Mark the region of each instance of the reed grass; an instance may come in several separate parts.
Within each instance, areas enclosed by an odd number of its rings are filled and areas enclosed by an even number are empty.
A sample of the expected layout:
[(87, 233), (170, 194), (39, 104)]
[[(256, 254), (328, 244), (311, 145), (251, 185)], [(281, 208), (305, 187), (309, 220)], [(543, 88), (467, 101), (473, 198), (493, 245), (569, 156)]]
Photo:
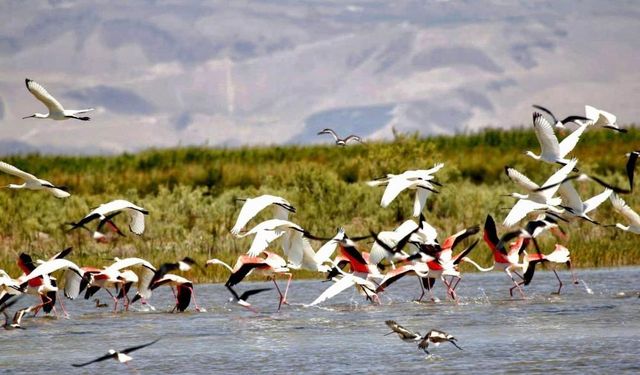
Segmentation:
[[(139, 256), (157, 265), (189, 256), (201, 262), (216, 257), (231, 263), (249, 248), (251, 238), (235, 239), (229, 232), (241, 207), (234, 199), (268, 193), (285, 197), (298, 209), (290, 219), (319, 236), (332, 236), (340, 225), (353, 235), (367, 234), (369, 230), (389, 230), (411, 216), (412, 195), (404, 192), (387, 208), (380, 208), (379, 203), (383, 188), (371, 188), (363, 182), (388, 173), (399, 173), (407, 169), (428, 168), (438, 162), (446, 163), (436, 178), (446, 185), (427, 202), (426, 217), (444, 236), (471, 225), (481, 225), (489, 212), (500, 222), (514, 200), (499, 195), (518, 190), (504, 175), (505, 164), (516, 168), (541, 183), (557, 168), (523, 156), (526, 149), (537, 151), (537, 139), (529, 128), (508, 130), (489, 129), (473, 134), (422, 138), (416, 135), (398, 134), (393, 142), (372, 142), (362, 146), (285, 146), (214, 149), (196, 147), (156, 150), (113, 156), (49, 156), (37, 155), (9, 156), (2, 159), (40, 177), (70, 188), (71, 197), (60, 201), (43, 192), (0, 189), (0, 266), (14, 276), (19, 272), (15, 261), (20, 252), (27, 252), (36, 257), (45, 258), (67, 246), (75, 247), (70, 259), (81, 265), (104, 266), (115, 257)], [(638, 237), (614, 228), (602, 228), (586, 222), (575, 222), (565, 226), (570, 236), (565, 244), (571, 251), (576, 267), (591, 267), (637, 265), (640, 261), (640, 248), (636, 246)], [(640, 131), (632, 126), (627, 134), (591, 129), (585, 133), (575, 152), (581, 172), (594, 173), (611, 182), (624, 186), (625, 153), (640, 147)], [(107, 244), (93, 243), (88, 232), (79, 230), (67, 233), (65, 223), (78, 220), (98, 204), (119, 198), (129, 200), (148, 209), (147, 229), (141, 238), (130, 233)], [(227, 277), (225, 268), (198, 269), (188, 276), (197, 281), (222, 281)], [(620, 218), (606, 202), (593, 216), (601, 222), (613, 223)], [(484, 266), (491, 263), (491, 253), (483, 243), (471, 255)], [(589, 182), (576, 186), (584, 199), (603, 189)], [(623, 197), (631, 206), (640, 209), (637, 193)], [(553, 248), (553, 238), (541, 240), (546, 252)], [(0, 175), (0, 185), (12, 182), (13, 176)], [(310, 273), (299, 273), (301, 277), (315, 277)], [(266, 212), (251, 223), (268, 217)], [(117, 217), (123, 228), (124, 218)]]

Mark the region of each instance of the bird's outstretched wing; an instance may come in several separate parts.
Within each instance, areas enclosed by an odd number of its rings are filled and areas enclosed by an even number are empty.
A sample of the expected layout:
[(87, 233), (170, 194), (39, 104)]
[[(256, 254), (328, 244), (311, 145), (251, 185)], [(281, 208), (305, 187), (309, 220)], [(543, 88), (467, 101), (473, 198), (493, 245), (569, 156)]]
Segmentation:
[(551, 111), (546, 108), (535, 104), (531, 106), (541, 111), (546, 113), (553, 119), (554, 123), (557, 123), (558, 121), (557, 119)]
[(256, 288), (258, 289), (254, 289), (248, 290), (244, 292), (240, 295), (238, 299), (243, 301), (247, 301), (250, 296), (266, 291), (273, 289), (271, 288)]
[(106, 354), (100, 357), (90, 361), (84, 363), (78, 364), (72, 364), (73, 367), (81, 367), (94, 363), (106, 360), (111, 358), (115, 358), (117, 356), (117, 352), (112, 353), (114, 354)]
[(64, 110), (63, 106), (50, 94), (49, 94), (45, 88), (36, 82), (32, 80), (27, 78), (25, 81), (26, 86), (30, 93), (36, 97), (40, 101), (48, 108), (50, 112), (63, 112)]
[(155, 340), (148, 343), (132, 347), (122, 350), (121, 353), (127, 354), (134, 351), (138, 350), (151, 345), (159, 341), (161, 339), (159, 338)]
[(26, 180), (37, 180), (37, 177), (33, 175), (23, 171), (16, 167), (7, 163), (0, 161), (0, 171), (20, 178)]

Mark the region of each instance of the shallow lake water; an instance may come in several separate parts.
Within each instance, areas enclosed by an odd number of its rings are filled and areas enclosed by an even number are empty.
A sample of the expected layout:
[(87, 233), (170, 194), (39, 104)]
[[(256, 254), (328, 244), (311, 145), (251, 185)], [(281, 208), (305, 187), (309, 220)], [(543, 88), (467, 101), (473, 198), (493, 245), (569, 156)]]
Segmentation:
[[(289, 293), (289, 305), (276, 312), (278, 299), (275, 289), (253, 296), (250, 301), (260, 312), (254, 313), (228, 301), (229, 294), (220, 283), (195, 285), (197, 299), (207, 312), (193, 312), (193, 302), (186, 313), (170, 313), (173, 298), (168, 288), (157, 288), (151, 300), (157, 311), (135, 311), (112, 313), (110, 308), (97, 308), (91, 300), (64, 301), (71, 318), (27, 317), (23, 321), (24, 330), (0, 331), (0, 373), (16, 374), (23, 373), (129, 373), (239, 374), (258, 373), (311, 374), (348, 373), (354, 374), (427, 373), (640, 373), (640, 300), (638, 296), (640, 267), (614, 269), (578, 270), (579, 285), (571, 284), (568, 271), (558, 272), (565, 283), (561, 295), (551, 295), (558, 287), (552, 272), (538, 271), (532, 284), (525, 288), (526, 299), (509, 297), (510, 280), (501, 272), (466, 274), (458, 287), (459, 305), (447, 300), (440, 281), (434, 291), (440, 302), (412, 302), (420, 293), (417, 278), (408, 277), (389, 287), (381, 296), (382, 305), (372, 305), (350, 289), (317, 307), (304, 307), (331, 284), (317, 280), (293, 281)], [(393, 319), (408, 328), (424, 333), (433, 327), (455, 335), (463, 351), (447, 343), (436, 347), (430, 346), (431, 355), (426, 355), (413, 343), (402, 342), (396, 335), (387, 335), (386, 319)], [(161, 337), (158, 343), (133, 353), (130, 368), (113, 360), (96, 363), (83, 368), (73, 368), (70, 363), (84, 362), (105, 354), (109, 348), (120, 349), (148, 342)], [(274, 285), (270, 283), (241, 283), (238, 291)], [(102, 290), (97, 296), (106, 302), (111, 300)], [(26, 305), (34, 300), (28, 296), (17, 304)]]

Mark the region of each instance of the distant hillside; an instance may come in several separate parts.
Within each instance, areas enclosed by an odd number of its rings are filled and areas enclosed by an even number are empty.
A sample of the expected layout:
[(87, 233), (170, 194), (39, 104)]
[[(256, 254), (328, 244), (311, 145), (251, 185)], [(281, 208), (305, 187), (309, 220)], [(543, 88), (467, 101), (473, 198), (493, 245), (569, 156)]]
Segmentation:
[[(355, 132), (370, 140), (392, 139), (392, 129), (424, 135), (455, 134), (488, 126), (507, 128), (530, 123), (531, 103), (546, 105), (560, 116), (583, 113), (585, 103), (616, 113), (623, 124), (640, 118), (637, 94), (640, 89), (640, 3), (635, 1), (511, 1), (367, 0), (350, 3), (342, 1), (236, 1), (131, 2), (106, 9), (102, 0), (31, 2), (0, 1), (0, 141), (25, 144), (42, 152), (97, 153), (133, 152), (150, 147), (271, 145), (322, 143), (324, 139), (315, 135), (323, 127), (333, 127), (341, 133)], [(68, 107), (96, 107), (90, 123), (22, 120), (23, 116), (45, 109), (25, 90), (24, 79), (28, 77), (41, 83)], [(6, 147), (3, 152), (23, 149)]]

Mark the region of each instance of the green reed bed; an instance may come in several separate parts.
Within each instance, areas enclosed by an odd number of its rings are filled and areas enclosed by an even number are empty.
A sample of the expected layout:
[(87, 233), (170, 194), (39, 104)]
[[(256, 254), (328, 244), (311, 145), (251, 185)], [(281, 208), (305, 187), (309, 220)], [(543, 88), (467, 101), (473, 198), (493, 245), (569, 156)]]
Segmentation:
[[(44, 192), (0, 190), (0, 266), (14, 276), (18, 271), (15, 261), (19, 253), (24, 251), (43, 259), (67, 246), (75, 247), (70, 259), (81, 265), (104, 266), (115, 257), (139, 256), (157, 264), (189, 256), (202, 262), (211, 257), (218, 257), (230, 263), (247, 250), (252, 238), (237, 239), (228, 234), (242, 205), (234, 199), (268, 193), (286, 197), (298, 210), (290, 219), (319, 236), (332, 236), (340, 225), (353, 235), (367, 234), (369, 230), (389, 230), (410, 217), (413, 195), (405, 192), (387, 208), (380, 208), (379, 203), (383, 189), (368, 187), (364, 181), (390, 173), (399, 173), (407, 169), (428, 168), (439, 161), (446, 165), (436, 176), (444, 185), (440, 193), (430, 198), (425, 213), (427, 220), (445, 236), (470, 225), (482, 225), (488, 212), (501, 222), (514, 200), (500, 195), (518, 190), (504, 175), (504, 165), (513, 166), (541, 184), (557, 167), (525, 157), (524, 150), (538, 151), (537, 141), (531, 129), (498, 130), (489, 129), (475, 134), (423, 138), (413, 135), (398, 135), (394, 141), (342, 148), (334, 146), (281, 146), (232, 149), (184, 148), (146, 151), (135, 154), (84, 157), (31, 155), (4, 157), (3, 160), (59, 185), (69, 186), (72, 197), (60, 201)], [(640, 263), (640, 249), (636, 246), (637, 236), (612, 228), (598, 227), (586, 222), (575, 222), (565, 226), (570, 236), (564, 243), (571, 251), (576, 266), (587, 267), (634, 265)], [(575, 152), (581, 172), (594, 173), (611, 182), (625, 186), (625, 153), (640, 148), (640, 131), (632, 127), (627, 134), (591, 129), (585, 133)], [(67, 233), (65, 223), (78, 220), (96, 205), (118, 198), (127, 199), (150, 210), (144, 235), (139, 237), (130, 233), (107, 244), (94, 243), (87, 231), (79, 230)], [(193, 272), (190, 277), (197, 281), (223, 281), (227, 272), (222, 266)], [(613, 223), (620, 218), (607, 201), (593, 216), (602, 223)], [(491, 251), (482, 242), (471, 255), (484, 266), (491, 263)], [(577, 188), (584, 199), (601, 191), (601, 187), (591, 183), (578, 183)], [(640, 200), (635, 192), (624, 197), (631, 206), (640, 210)], [(555, 239), (546, 236), (541, 242), (546, 252), (552, 251)], [(0, 182), (3, 186), (14, 178), (2, 174)], [(269, 211), (250, 222), (250, 226), (269, 216)], [(300, 272), (298, 277), (314, 277), (318, 275)], [(126, 229), (122, 216), (115, 219)]]

